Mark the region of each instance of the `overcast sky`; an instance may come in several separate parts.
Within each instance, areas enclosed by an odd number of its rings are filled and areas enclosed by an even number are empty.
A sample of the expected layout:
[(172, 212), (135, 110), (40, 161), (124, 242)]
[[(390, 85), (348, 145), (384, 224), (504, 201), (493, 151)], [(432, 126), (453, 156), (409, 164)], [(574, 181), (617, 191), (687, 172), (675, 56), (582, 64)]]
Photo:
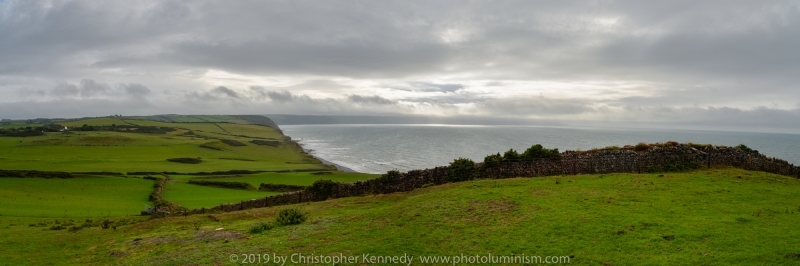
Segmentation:
[(178, 113), (191, 114), (268, 114), (421, 115), (561, 121), (569, 125), (673, 125), (685, 128), (717, 128), (755, 131), (800, 132), (800, 1), (496, 1), (158, 1), (136, 0), (114, 1), (60, 1), (0, 0), (0, 118), (68, 117)]

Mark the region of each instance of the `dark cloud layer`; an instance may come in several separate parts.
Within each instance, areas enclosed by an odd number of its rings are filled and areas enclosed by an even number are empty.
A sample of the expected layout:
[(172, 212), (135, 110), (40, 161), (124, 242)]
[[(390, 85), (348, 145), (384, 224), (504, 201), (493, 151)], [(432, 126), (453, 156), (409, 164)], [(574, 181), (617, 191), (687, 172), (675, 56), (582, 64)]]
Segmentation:
[(494, 117), (513, 119), (556, 119), (586, 124), (619, 121), (630, 121), (746, 129), (765, 127), (800, 131), (793, 122), (800, 106), (800, 5), (795, 1), (556, 1), (546, 2), (512, 1), (238, 1), (40, 1), (0, 0), (0, 116), (14, 118), (37, 116), (90, 115), (129, 112), (177, 113), (181, 112), (343, 114), (378, 114)]

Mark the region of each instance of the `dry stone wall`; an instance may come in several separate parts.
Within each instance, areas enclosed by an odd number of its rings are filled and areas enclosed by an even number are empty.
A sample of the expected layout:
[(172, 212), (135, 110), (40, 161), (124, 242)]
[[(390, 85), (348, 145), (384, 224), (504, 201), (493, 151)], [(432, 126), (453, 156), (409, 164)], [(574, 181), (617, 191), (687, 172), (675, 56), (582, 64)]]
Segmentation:
[[(584, 152), (568, 151), (562, 153), (560, 159), (542, 159), (530, 161), (515, 161), (490, 164), (478, 163), (473, 178), (491, 178), (536, 177), (541, 176), (608, 173), (630, 173), (661, 172), (716, 167), (734, 167), (750, 170), (761, 171), (800, 178), (800, 168), (783, 160), (769, 157), (754, 151), (746, 151), (730, 147), (710, 146), (699, 149), (683, 144), (656, 146), (644, 151), (636, 151), (632, 148), (625, 149), (588, 151)], [(309, 189), (240, 202), (235, 204), (225, 204), (210, 208), (194, 209), (185, 214), (194, 214), (236, 211), (240, 210), (325, 200), (329, 198), (338, 198), (409, 191), (426, 186), (449, 183), (448, 166), (422, 170), (414, 170), (399, 174), (395, 180), (389, 181), (373, 179), (349, 183), (335, 183), (330, 192), (321, 193)]]

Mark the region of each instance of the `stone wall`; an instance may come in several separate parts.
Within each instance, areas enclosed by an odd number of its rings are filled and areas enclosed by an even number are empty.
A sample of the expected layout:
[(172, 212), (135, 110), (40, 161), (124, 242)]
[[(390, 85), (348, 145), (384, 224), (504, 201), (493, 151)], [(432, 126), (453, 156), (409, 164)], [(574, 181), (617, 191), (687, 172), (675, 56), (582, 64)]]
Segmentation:
[[(583, 152), (569, 151), (563, 152), (560, 159), (542, 159), (530, 161), (515, 161), (492, 164), (477, 163), (474, 175), (469, 178), (503, 178), (606, 173), (630, 173), (663, 172), (714, 167), (734, 167), (749, 170), (761, 171), (800, 178), (800, 167), (779, 159), (767, 157), (754, 151), (750, 152), (731, 147), (711, 146), (698, 149), (682, 144), (655, 146), (645, 151), (636, 151), (632, 148), (609, 150), (600, 150)], [(447, 166), (421, 170), (414, 170), (402, 173), (394, 180), (388, 181), (373, 179), (349, 183), (336, 183), (329, 194), (323, 194), (309, 189), (245, 201), (235, 204), (225, 204), (210, 208), (194, 209), (185, 214), (194, 214), (236, 211), (240, 210), (325, 200), (329, 198), (337, 198), (410, 191), (424, 186), (444, 184), (450, 182)]]

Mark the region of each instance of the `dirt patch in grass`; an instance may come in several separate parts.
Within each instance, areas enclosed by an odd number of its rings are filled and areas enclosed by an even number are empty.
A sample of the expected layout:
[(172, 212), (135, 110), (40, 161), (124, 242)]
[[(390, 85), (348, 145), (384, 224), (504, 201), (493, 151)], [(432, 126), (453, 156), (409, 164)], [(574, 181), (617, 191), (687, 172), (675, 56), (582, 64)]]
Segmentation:
[(127, 256), (130, 252), (114, 250), (109, 252), (109, 255), (115, 258), (121, 258)]
[(509, 213), (517, 211), (519, 208), (519, 204), (514, 202), (501, 199), (492, 199), (488, 200), (470, 200), (468, 205), (462, 213), (466, 214), (463, 219), (473, 222), (481, 223), (492, 217), (500, 216), (503, 217), (515, 217), (515, 215), (510, 215)]

